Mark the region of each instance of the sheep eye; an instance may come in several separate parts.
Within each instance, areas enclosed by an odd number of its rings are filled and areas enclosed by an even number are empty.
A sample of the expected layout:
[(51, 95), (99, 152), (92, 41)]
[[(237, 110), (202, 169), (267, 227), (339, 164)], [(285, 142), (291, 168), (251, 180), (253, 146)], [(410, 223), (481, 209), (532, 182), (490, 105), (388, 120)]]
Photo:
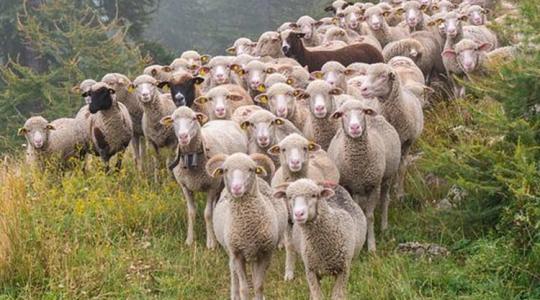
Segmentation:
[(284, 149), (281, 149), (281, 152), (284, 152), (282, 153), (286, 152), (286, 149), (282, 148)]
[(306, 147), (303, 148), (305, 152), (309, 149)]

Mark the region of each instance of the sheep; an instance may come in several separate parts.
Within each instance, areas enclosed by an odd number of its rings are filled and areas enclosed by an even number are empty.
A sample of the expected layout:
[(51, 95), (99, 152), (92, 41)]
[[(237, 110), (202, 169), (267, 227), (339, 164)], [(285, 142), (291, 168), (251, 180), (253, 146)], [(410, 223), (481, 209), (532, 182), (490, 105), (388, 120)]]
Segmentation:
[(263, 108), (257, 105), (246, 105), (238, 108), (234, 111), (230, 119), (240, 125), (244, 122), (248, 120), (253, 113), (260, 110), (263, 110)]
[(263, 286), (267, 269), (270, 264), (272, 255), (278, 244), (282, 239), (287, 226), (287, 208), (284, 202), (272, 197), (272, 191), (268, 184), (259, 178), (269, 172), (261, 165), (272, 165), (271, 161), (265, 155), (255, 154), (249, 156), (243, 153), (236, 153), (229, 156), (225, 155), (217, 155), (211, 158), (206, 165), (207, 173), (213, 177), (219, 179), (223, 178), (225, 187), (219, 201), (216, 205), (213, 217), (214, 229), (217, 239), (229, 256), (229, 265), (231, 280), (231, 288), (230, 295), (231, 299), (238, 299), (247, 300), (249, 296), (249, 288), (246, 269), (246, 262), (252, 265), (252, 281), (256, 299), (264, 299), (263, 292)]
[(253, 97), (257, 95), (259, 90), (259, 86), (264, 83), (266, 75), (274, 72), (267, 72), (267, 64), (257, 60), (251, 60), (247, 65), (243, 67), (237, 66), (235, 71), (239, 73), (242, 77), (244, 81), (245, 86), (247, 86), (249, 94)]
[(305, 67), (298, 66), (294, 66), (290, 72), (284, 73), (287, 77), (287, 81), (286, 83), (290, 85), (294, 88), (304, 88), (308, 85), (310, 77), (310, 73), (308, 71)]
[(197, 51), (191, 50), (187, 50), (182, 53), (180, 57), (181, 59), (185, 59), (192, 67), (192, 69), (198, 68), (207, 63), (208, 63), (211, 57), (208, 55), (200, 55)]
[(299, 28), (299, 26), (294, 22), (284, 22), (283, 24), (279, 26), (276, 30), (276, 32), (280, 33), (285, 30), (289, 29), (298, 30)]
[(320, 145), (322, 149), (327, 150), (333, 137), (336, 133), (338, 128), (337, 123), (334, 119), (330, 118), (336, 108), (334, 96), (339, 95), (343, 92), (341, 89), (331, 85), (325, 81), (321, 80), (315, 80), (310, 83), (305, 91), (299, 96), (300, 98), (309, 99), (309, 111), (310, 111), (303, 127), (303, 131), (306, 138)]
[(262, 93), (255, 97), (254, 101), (262, 105), (268, 105), (270, 111), (276, 115), (276, 116), (290, 120), (296, 127), (301, 128), (305, 120), (307, 113), (307, 109), (303, 106), (296, 103), (295, 92), (295, 88), (283, 83), (275, 83), (266, 93)]
[(382, 224), (381, 228), (386, 230), (387, 222), (387, 211), (389, 203), (389, 190), (398, 171), (400, 160), (400, 141), (397, 131), (382, 117), (365, 103), (357, 100), (347, 95), (343, 95), (347, 99), (344, 103), (331, 117), (341, 120), (341, 129), (332, 140), (328, 152), (331, 159), (336, 165), (340, 172), (340, 184), (348, 190), (359, 205), (363, 208), (367, 218), (367, 230), (368, 250), (372, 252), (376, 251), (376, 247), (374, 227), (374, 209), (382, 199), (383, 203)]
[(194, 74), (198, 72), (199, 68), (199, 66), (195, 64), (191, 63), (189, 63), (186, 59), (182, 58), (177, 58), (173, 60), (169, 66), (171, 70), (172, 70), (170, 75), (166, 78), (159, 81), (164, 81), (170, 79), (170, 76), (174, 74), (174, 73), (183, 71), (188, 72), (191, 74)]
[(90, 126), (89, 130), (93, 151), (98, 154), (105, 164), (107, 171), (109, 170), (109, 159), (117, 153), (117, 160), (115, 168), (118, 170), (121, 169), (123, 153), (133, 138), (133, 130), (132, 119), (126, 106), (117, 100), (115, 90), (105, 83), (99, 82), (92, 86), (89, 92), (91, 99), (89, 106), (89, 111), (92, 115), (90, 117)]
[(282, 33), (287, 36), (285, 40), (283, 40), (283, 50), (286, 56), (294, 58), (303, 66), (308, 66), (309, 71), (311, 72), (320, 70), (322, 66), (325, 62), (333, 60), (342, 63), (344, 66), (354, 62), (360, 62), (371, 63), (382, 62), (383, 58), (381, 52), (371, 45), (364, 43), (353, 44), (342, 48), (331, 50), (311, 50), (303, 45), (302, 39), (304, 34), (290, 31)]
[(389, 60), (388, 63), (396, 72), (401, 82), (403, 87), (410, 90), (418, 96), (422, 101), (422, 106), (426, 105), (425, 89), (428, 89), (425, 85), (425, 80), (424, 76), (422, 72), (414, 62), (414, 61), (407, 57), (400, 56), (396, 56)]
[(291, 85), (292, 85), (294, 79), (288, 78), (284, 75), (280, 73), (274, 73), (267, 76), (262, 86), (261, 85), (258, 87), (258, 91), (263, 92), (264, 92), (272, 86), (277, 83), (285, 83)]
[(136, 165), (139, 169), (142, 169), (142, 164), (145, 158), (146, 148), (145, 143), (140, 141), (145, 136), (142, 127), (142, 122), (143, 110), (141, 105), (130, 88), (131, 86), (131, 81), (125, 75), (118, 73), (108, 73), (100, 80), (110, 86), (115, 92), (116, 100), (125, 105), (132, 119), (132, 124), (133, 134), (131, 143)]
[(49, 159), (56, 159), (63, 165), (67, 163), (70, 158), (83, 158), (88, 146), (85, 131), (84, 124), (73, 118), (60, 118), (49, 123), (46, 119), (40, 116), (35, 116), (26, 120), (25, 124), (18, 131), (18, 135), (24, 135), (27, 141), (26, 156), (26, 163), (33, 167), (44, 169)]
[(205, 77), (205, 90), (208, 90), (218, 85), (234, 83), (237, 84), (239, 83), (232, 80), (230, 66), (235, 57), (231, 56), (214, 56), (208, 64), (200, 68), (198, 74)]
[[(143, 109), (142, 126), (144, 134), (147, 140), (152, 146), (157, 157), (158, 162), (162, 163), (160, 149), (165, 148), (174, 149), (177, 144), (177, 140), (171, 127), (165, 127), (159, 123), (162, 118), (172, 114), (176, 108), (174, 102), (166, 95), (160, 94), (157, 87), (158, 83), (153, 77), (146, 75), (139, 75), (133, 82), (133, 86), (135, 90), (135, 95), (142, 105)], [(157, 163), (155, 167), (157, 169)]]
[[(454, 49), (455, 44), (464, 38), (466, 38), (478, 41), (482, 43), (490, 43), (495, 49), (497, 46), (497, 37), (488, 29), (484, 26), (463, 26), (463, 22), (467, 20), (467, 16), (459, 14), (455, 12), (450, 12), (442, 19), (440, 18), (435, 20), (435, 24), (440, 24), (444, 23), (445, 27), (446, 40), (443, 49), (442, 60), (449, 80), (453, 88), (454, 95), (455, 97), (464, 96), (464, 87), (460, 86), (455, 79), (454, 76), (462, 77), (464, 75), (458, 64), (456, 57), (446, 50)], [(450, 55), (445, 55), (445, 52), (450, 53)]]
[(213, 88), (195, 100), (195, 104), (202, 108), (206, 107), (207, 112), (210, 120), (223, 119), (230, 119), (235, 110), (239, 107), (246, 105), (254, 105), (253, 100), (241, 86), (233, 84), (225, 84)]
[(274, 31), (268, 31), (260, 35), (257, 44), (254, 54), (261, 57), (268, 56), (275, 58), (282, 57), (284, 56), (281, 47), (281, 38), (279, 33)]
[(247, 138), (238, 125), (234, 121), (222, 120), (211, 121), (204, 125), (208, 119), (204, 114), (195, 112), (187, 106), (180, 106), (172, 114), (161, 119), (160, 123), (165, 126), (172, 126), (178, 141), (178, 145), (175, 160), (169, 166), (176, 180), (181, 187), (187, 203), (188, 217), (187, 237), (185, 242), (188, 246), (192, 245), (195, 237), (194, 228), (196, 212), (194, 192), (207, 192), (206, 203), (204, 214), (207, 235), (206, 246), (212, 250), (215, 246), (215, 237), (212, 224), (213, 205), (218, 198), (221, 191), (221, 184), (220, 180), (209, 176), (205, 171), (205, 165), (209, 159), (218, 154), (230, 154), (238, 152), (247, 153)]
[(433, 77), (445, 73), (443, 62), (440, 54), (442, 51), (442, 46), (434, 36), (434, 33), (427, 31), (416, 31), (408, 38), (393, 42), (390, 43), (384, 48), (383, 53), (386, 63), (392, 58), (396, 56), (403, 56), (408, 57), (414, 61), (422, 71), (428, 83)]
[(487, 10), (478, 5), (472, 5), (467, 8), (466, 14), (468, 17), (469, 24), (477, 26), (486, 25), (487, 19), (486, 14), (487, 16)]
[[(293, 133), (301, 134), (301, 131), (288, 120), (286, 119), (277, 117), (272, 113), (266, 110), (253, 111), (241, 124), (241, 128), (246, 131), (248, 138), (248, 153), (250, 154), (257, 153), (266, 154), (269, 148), (283, 140), (284, 138)], [(274, 164), (279, 167), (279, 157), (273, 157)]]
[(363, 14), (365, 10), (363, 7), (359, 7), (355, 5), (348, 7), (344, 9), (341, 16), (344, 20), (344, 24), (347, 29), (362, 35), (368, 33), (367, 28), (364, 27), (363, 18)]
[(374, 64), (369, 67), (365, 80), (361, 87), (361, 92), (364, 97), (369, 98), (376, 97), (380, 100), (381, 106), (382, 114), (386, 119), (398, 132), (401, 144), (401, 158), (400, 168), (398, 176), (398, 188), (397, 192), (399, 197), (403, 197), (403, 184), (406, 167), (405, 163), (411, 147), (422, 132), (424, 124), (424, 119), (421, 104), (421, 100), (413, 93), (409, 90), (403, 87), (396, 72), (391, 66), (384, 64)]
[(276, 187), (283, 183), (294, 181), (301, 178), (309, 178), (317, 181), (337, 184), (340, 179), (340, 172), (335, 164), (330, 158), (330, 154), (321, 149), (320, 145), (309, 141), (301, 135), (296, 133), (291, 133), (277, 144), (268, 149), (268, 154), (274, 157), (279, 157), (280, 161), (280, 166), (271, 181), (271, 186)]
[(321, 71), (312, 72), (312, 76), (317, 79), (322, 79), (326, 82), (331, 86), (345, 90), (346, 86), (344, 71), (347, 68), (338, 62), (334, 61), (329, 61), (322, 66)]
[(152, 65), (147, 67), (143, 70), (143, 74), (152, 76), (153, 77), (157, 80), (159, 81), (168, 80), (168, 79), (171, 74), (172, 70), (170, 66)]
[[(335, 26), (331, 26), (326, 32), (323, 38), (323, 42), (322, 47), (333, 49), (343, 47), (350, 44), (355, 43), (366, 43), (371, 45), (377, 49), (377, 50), (382, 51), (382, 47), (377, 39), (370, 35), (363, 35), (361, 36), (352, 31), (346, 31), (345, 29)], [(336, 44), (336, 42), (342, 42), (345, 44)]]
[(385, 19), (388, 25), (394, 27), (400, 25), (404, 20), (403, 14), (402, 13), (398, 13), (397, 10), (401, 7), (401, 3), (397, 4), (393, 6), (388, 3), (384, 2), (380, 2), (380, 3), (376, 5), (383, 10), (384, 16)]
[(364, 14), (366, 21), (369, 25), (368, 29), (371, 35), (373, 35), (379, 42), (383, 48), (390, 42), (399, 40), (407, 37), (408, 33), (405, 28), (398, 27), (393, 27), (389, 26), (384, 17), (390, 14), (388, 11), (383, 11), (379, 6), (375, 6), (366, 10)]
[(321, 43), (319, 35), (315, 33), (315, 27), (317, 23), (317, 21), (311, 17), (309, 16), (302, 16), (296, 21), (296, 25), (297, 25), (300, 32), (304, 33), (304, 41), (306, 45), (306, 46), (310, 47), (317, 46)]
[(336, 277), (332, 294), (332, 299), (346, 299), (346, 289), (352, 261), (362, 248), (366, 238), (366, 218), (360, 207), (355, 203), (350, 195), (346, 190), (339, 186), (334, 189), (322, 186), (309, 179), (300, 179), (292, 183), (283, 185), (273, 193), (274, 198), (281, 198), (286, 200), (291, 216), (294, 220), (292, 240), (296, 250), (302, 258), (305, 268), (311, 299), (323, 299), (320, 284), (320, 279), (324, 274)]
[[(439, 3), (434, 3), (431, 8), (433, 12), (437, 12), (437, 14), (443, 13), (445, 14), (451, 11), (455, 8), (455, 5), (451, 2), (447, 0), (441, 0), (437, 2)], [(435, 14), (431, 15), (434, 16)]]
[(90, 120), (89, 103), (91, 102), (91, 98), (89, 92), (92, 86), (98, 82), (92, 79), (86, 79), (79, 84), (73, 87), (72, 91), (82, 96), (86, 104), (80, 108), (75, 117), (76, 120), (82, 124), (83, 128), (82, 134), (84, 134), (83, 138), (88, 141), (90, 140), (89, 129), (90, 124)]
[(445, 55), (456, 55), (458, 63), (463, 72), (469, 76), (472, 75), (483, 75), (487, 74), (489, 69), (503, 62), (512, 60), (515, 56), (516, 49), (513, 47), (502, 47), (488, 52), (487, 49), (491, 48), (491, 44), (481, 44), (469, 39), (464, 39), (455, 45), (455, 50), (446, 50)]
[(159, 88), (166, 88), (170, 91), (171, 97), (174, 103), (177, 107), (184, 106), (193, 107), (194, 100), (202, 94), (201, 87), (200, 85), (206, 80), (202, 77), (198, 76), (194, 76), (190, 73), (186, 71), (177, 71), (167, 80), (159, 82), (158, 85)]
[(324, 8), (326, 9), (323, 9), (327, 12), (331, 12), (335, 15), (337, 15), (341, 13), (345, 8), (353, 4), (352, 2), (348, 2), (343, 0), (334, 0), (331, 5)]
[(344, 71), (345, 79), (348, 80), (354, 77), (361, 75), (365, 75), (365, 73), (369, 64), (363, 63), (354, 63), (349, 65), (348, 65)]
[(236, 40), (231, 47), (227, 48), (226, 51), (228, 54), (235, 55), (240, 55), (244, 54), (253, 55), (255, 51), (255, 48), (258, 44), (254, 42), (249, 39), (250, 38), (241, 37)]
[(419, 1), (413, 0), (404, 3), (402, 7), (397, 9), (397, 13), (405, 14), (405, 24), (408, 28), (411, 33), (416, 31), (423, 30), (427, 30), (427, 22), (429, 22), (429, 17), (425, 13), (429, 8), (429, 4), (421, 4)]

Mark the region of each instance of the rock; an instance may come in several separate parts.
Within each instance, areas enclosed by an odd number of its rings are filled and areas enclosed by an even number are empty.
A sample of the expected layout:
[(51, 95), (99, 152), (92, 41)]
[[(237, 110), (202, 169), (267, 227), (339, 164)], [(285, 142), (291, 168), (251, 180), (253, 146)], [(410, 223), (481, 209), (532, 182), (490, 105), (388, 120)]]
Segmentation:
[(406, 243), (400, 243), (397, 248), (397, 251), (407, 254), (412, 254), (418, 258), (424, 256), (428, 256), (429, 258), (449, 256), (449, 251), (445, 247), (435, 244), (428, 243), (410, 242)]

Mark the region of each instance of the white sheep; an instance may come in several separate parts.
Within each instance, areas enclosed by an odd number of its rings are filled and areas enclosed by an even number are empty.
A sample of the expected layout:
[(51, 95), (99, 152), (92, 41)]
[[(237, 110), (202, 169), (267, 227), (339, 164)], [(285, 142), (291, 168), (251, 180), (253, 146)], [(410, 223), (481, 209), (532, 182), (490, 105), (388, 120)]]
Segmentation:
[(273, 164), (267, 157), (260, 154), (247, 155), (242, 153), (236, 153), (229, 156), (223, 155), (216, 155), (207, 162), (206, 167), (208, 174), (218, 179), (223, 178), (225, 187), (214, 210), (213, 221), (214, 230), (218, 241), (226, 251), (229, 257), (229, 265), (231, 280), (231, 288), (230, 295), (231, 299), (238, 299), (247, 300), (249, 296), (249, 288), (246, 267), (246, 263), (252, 265), (252, 281), (256, 299), (264, 299), (263, 288), (266, 272), (270, 264), (272, 255), (278, 244), (284, 236), (287, 225), (287, 209), (285, 203), (279, 199), (273, 199), (271, 189), (266, 182), (257, 177), (264, 176), (268, 171), (262, 166)]
[(277, 83), (263, 93), (255, 97), (254, 101), (261, 104), (269, 106), (271, 112), (275, 114), (276, 116), (290, 120), (297, 128), (302, 128), (308, 112), (306, 107), (298, 103), (297, 102), (294, 88), (284, 83)]
[(281, 40), (280, 33), (273, 31), (267, 31), (260, 36), (257, 43), (254, 54), (261, 57), (268, 56), (275, 58), (283, 57), (284, 55), (281, 49)]
[(216, 154), (230, 154), (238, 152), (247, 153), (247, 139), (241, 128), (234, 121), (221, 120), (211, 121), (204, 125), (208, 119), (204, 114), (195, 112), (187, 106), (177, 107), (172, 115), (162, 118), (161, 125), (172, 126), (178, 141), (176, 160), (169, 166), (182, 189), (188, 210), (188, 223), (186, 245), (192, 245), (195, 237), (194, 232), (195, 217), (196, 213), (194, 192), (207, 192), (206, 203), (204, 214), (206, 225), (207, 240), (206, 244), (209, 249), (215, 248), (215, 236), (213, 231), (212, 220), (213, 205), (218, 198), (221, 191), (221, 184), (220, 180), (209, 176), (204, 169), (207, 161)]
[(375, 6), (367, 9), (364, 14), (367, 22), (369, 26), (368, 29), (371, 35), (373, 35), (380, 43), (383, 48), (390, 42), (399, 40), (408, 36), (408, 33), (406, 29), (401, 27), (392, 27), (388, 25), (384, 17), (390, 13), (386, 11), (384, 11), (379, 7)]
[(62, 118), (49, 122), (41, 116), (35, 116), (26, 120), (25, 125), (17, 131), (19, 135), (24, 135), (27, 141), (26, 154), (26, 162), (31, 166), (41, 168), (45, 168), (47, 163), (52, 159), (64, 166), (70, 158), (84, 158), (84, 155), (87, 150), (88, 143), (87, 136), (84, 132), (85, 131), (84, 124), (73, 118)]
[(258, 43), (251, 41), (249, 38), (243, 37), (236, 39), (232, 46), (226, 49), (226, 53), (233, 55), (240, 55), (244, 54), (253, 55), (255, 52), (255, 48), (257, 44)]
[(242, 106), (254, 104), (252, 99), (246, 91), (241, 86), (234, 84), (223, 84), (215, 87), (211, 89), (202, 96), (195, 99), (195, 104), (198, 105), (201, 110), (205, 109), (208, 114), (210, 120), (225, 119), (230, 119), (236, 109)]
[(320, 284), (321, 276), (328, 275), (336, 277), (332, 294), (332, 299), (346, 299), (346, 289), (352, 261), (362, 248), (366, 238), (366, 219), (364, 214), (345, 189), (339, 186), (334, 189), (322, 186), (309, 179), (300, 179), (292, 183), (280, 186), (274, 193), (274, 197), (286, 199), (294, 222), (292, 238), (295, 249), (302, 258), (310, 291), (310, 299), (323, 299)]
[(328, 151), (329, 155), (340, 171), (340, 184), (346, 188), (352, 195), (357, 203), (363, 208), (367, 218), (367, 229), (368, 251), (376, 251), (374, 224), (374, 210), (383, 198), (383, 206), (382, 229), (386, 227), (387, 211), (389, 203), (389, 192), (400, 164), (399, 137), (395, 129), (364, 102), (355, 100), (350, 96), (342, 96), (349, 98), (332, 116), (337, 119), (341, 119), (341, 128), (332, 141)]

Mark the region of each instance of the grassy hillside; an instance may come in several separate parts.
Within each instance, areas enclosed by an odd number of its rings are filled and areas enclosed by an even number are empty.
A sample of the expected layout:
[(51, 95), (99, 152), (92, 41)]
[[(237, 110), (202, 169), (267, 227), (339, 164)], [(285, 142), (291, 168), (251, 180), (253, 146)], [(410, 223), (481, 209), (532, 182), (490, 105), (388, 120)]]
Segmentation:
[[(185, 202), (177, 185), (170, 179), (158, 184), (137, 172), (131, 162), (119, 174), (108, 176), (99, 170), (98, 163), (94, 160), (86, 174), (79, 169), (62, 175), (51, 171), (32, 174), (20, 161), (9, 159), (3, 164), (0, 176), (0, 217), (0, 299), (30, 298), (99, 298), (222, 299), (228, 296), (229, 275), (226, 255), (222, 250), (208, 251), (204, 245), (204, 230), (202, 218), (198, 219), (196, 246), (189, 248), (184, 245), (186, 222)], [(440, 104), (427, 113), (427, 126), (420, 149), (423, 153), (411, 169), (408, 184), (409, 196), (402, 202), (392, 204), (390, 219), (391, 229), (383, 236), (379, 235), (380, 247), (376, 256), (370, 256), (365, 251), (355, 260), (349, 287), (350, 299), (417, 299), (421, 298), (452, 299), (459, 297), (480, 299), (538, 298), (540, 293), (538, 272), (540, 248), (538, 243), (533, 247), (532, 256), (526, 255), (507, 238), (481, 226), (468, 214), (476, 212), (470, 204), (481, 205), (476, 198), (464, 197), (468, 204), (453, 202), (454, 208), (447, 210), (437, 208), (438, 201), (445, 196), (450, 182), (426, 170), (426, 165), (433, 165), (438, 156), (427, 149), (441, 146), (446, 140), (440, 139), (457, 127), (476, 118), (475, 113), (480, 111), (487, 119), (500, 118), (501, 105), (491, 100), (482, 100), (472, 105), (466, 101), (449, 104)], [(266, 284), (266, 291), (268, 299), (306, 299), (308, 291), (301, 265), (297, 262), (297, 278), (292, 282), (283, 282), (284, 253), (280, 250), (273, 260)], [(434, 257), (405, 254), (396, 250), (398, 243), (411, 241), (434, 243), (447, 247), (450, 252), (448, 256)], [(484, 131), (468, 136), (474, 139), (490, 139)], [(328, 279), (325, 283), (325, 291), (329, 292), (330, 287)], [(202, 216), (202, 197), (198, 217)]]

